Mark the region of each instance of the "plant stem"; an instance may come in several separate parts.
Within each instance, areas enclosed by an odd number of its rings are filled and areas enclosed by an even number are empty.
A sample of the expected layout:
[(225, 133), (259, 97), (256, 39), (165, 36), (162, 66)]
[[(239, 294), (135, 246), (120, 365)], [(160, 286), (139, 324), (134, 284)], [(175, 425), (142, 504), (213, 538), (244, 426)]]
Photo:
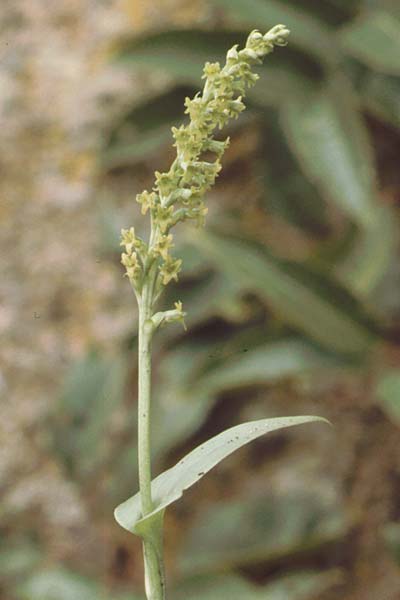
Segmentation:
[(139, 308), (139, 330), (138, 349), (139, 353), (138, 362), (138, 433), (139, 481), (143, 515), (150, 513), (153, 508), (151, 493), (150, 430), (150, 405), (151, 383), (151, 330), (148, 323), (149, 316), (147, 314), (146, 306), (142, 302)]
[[(152, 308), (152, 283), (151, 279), (144, 285), (142, 296), (139, 303), (138, 362), (138, 454), (139, 482), (143, 517), (148, 514), (154, 509), (151, 491), (151, 447), (150, 424), (151, 384), (151, 343), (153, 328), (150, 321)], [(163, 572), (162, 539), (160, 527), (155, 523), (153, 531), (148, 531), (149, 535), (143, 538), (143, 551), (145, 567), (146, 593), (148, 600), (165, 600), (165, 589)]]

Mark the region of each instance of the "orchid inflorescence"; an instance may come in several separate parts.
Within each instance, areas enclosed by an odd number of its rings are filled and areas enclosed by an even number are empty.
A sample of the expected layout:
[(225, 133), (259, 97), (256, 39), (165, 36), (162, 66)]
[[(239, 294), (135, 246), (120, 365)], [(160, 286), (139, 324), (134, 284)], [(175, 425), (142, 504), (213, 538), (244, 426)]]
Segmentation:
[[(185, 106), (190, 123), (172, 128), (177, 155), (168, 172), (155, 172), (155, 184), (151, 192), (146, 190), (135, 197), (141, 208), (142, 214), (151, 213), (151, 233), (147, 243), (136, 234), (134, 228), (122, 230), (121, 245), (125, 247), (121, 261), (138, 299), (142, 293), (144, 283), (151, 272), (153, 276), (152, 299), (157, 300), (164, 287), (172, 281), (177, 281), (182, 264), (181, 259), (173, 257), (171, 250), (174, 245), (171, 230), (175, 224), (192, 219), (198, 226), (203, 224), (208, 210), (204, 203), (204, 195), (213, 185), (221, 169), (221, 159), (229, 143), (229, 138), (222, 140), (214, 139), (214, 130), (223, 128), (231, 119), (237, 118), (245, 108), (243, 101), (247, 88), (255, 84), (259, 76), (252, 72), (252, 66), (261, 63), (263, 57), (272, 51), (275, 45), (281, 46), (286, 45), (289, 31), (284, 25), (277, 25), (264, 35), (256, 30), (250, 33), (244, 49), (238, 50), (237, 44), (228, 51), (225, 64), (222, 68), (218, 62), (205, 64), (203, 76), (205, 83), (202, 93), (198, 92), (192, 99), (186, 97)], [(184, 315), (181, 303), (177, 303), (159, 323), (182, 320)], [(205, 160), (210, 154), (215, 156), (215, 160)]]

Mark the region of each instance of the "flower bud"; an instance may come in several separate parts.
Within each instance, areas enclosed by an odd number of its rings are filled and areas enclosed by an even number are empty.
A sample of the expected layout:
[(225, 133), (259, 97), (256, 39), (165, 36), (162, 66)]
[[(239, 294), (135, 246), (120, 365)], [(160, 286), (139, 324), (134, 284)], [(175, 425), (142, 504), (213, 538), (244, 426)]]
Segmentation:
[(253, 49), (249, 48), (245, 48), (239, 52), (239, 56), (241, 59), (258, 61), (259, 59), (258, 55), (257, 54)]
[(237, 50), (238, 45), (234, 45), (227, 53), (227, 61), (237, 61), (239, 57)]

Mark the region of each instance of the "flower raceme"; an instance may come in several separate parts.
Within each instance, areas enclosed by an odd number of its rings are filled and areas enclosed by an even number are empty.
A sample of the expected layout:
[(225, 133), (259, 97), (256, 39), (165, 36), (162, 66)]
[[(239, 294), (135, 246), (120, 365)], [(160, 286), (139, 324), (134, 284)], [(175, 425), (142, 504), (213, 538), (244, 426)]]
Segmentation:
[[(286, 45), (289, 31), (284, 25), (277, 25), (264, 35), (256, 30), (250, 33), (245, 46), (241, 51), (236, 45), (228, 51), (225, 64), (222, 68), (219, 63), (206, 63), (203, 75), (205, 83), (202, 93), (197, 93), (194, 98), (185, 100), (186, 113), (190, 123), (172, 128), (176, 157), (168, 172), (155, 172), (155, 184), (151, 193), (146, 190), (136, 196), (143, 214), (151, 213), (151, 231), (148, 243), (138, 237), (133, 228), (122, 230), (121, 245), (125, 247), (121, 261), (137, 296), (141, 295), (145, 281), (151, 271), (154, 275), (153, 300), (157, 299), (165, 286), (173, 280), (177, 281), (182, 262), (179, 258), (174, 258), (170, 253), (174, 244), (171, 230), (177, 223), (192, 219), (197, 225), (203, 225), (207, 211), (204, 201), (205, 194), (213, 186), (221, 168), (221, 159), (229, 143), (229, 138), (222, 140), (213, 139), (215, 130), (221, 129), (232, 119), (236, 119), (245, 108), (243, 100), (247, 89), (256, 83), (258, 75), (252, 71), (252, 66), (262, 63), (262, 58), (273, 50), (274, 46)], [(175, 307), (163, 321), (182, 320), (184, 314), (180, 303), (176, 303)], [(215, 160), (204, 159), (210, 155), (214, 155)]]

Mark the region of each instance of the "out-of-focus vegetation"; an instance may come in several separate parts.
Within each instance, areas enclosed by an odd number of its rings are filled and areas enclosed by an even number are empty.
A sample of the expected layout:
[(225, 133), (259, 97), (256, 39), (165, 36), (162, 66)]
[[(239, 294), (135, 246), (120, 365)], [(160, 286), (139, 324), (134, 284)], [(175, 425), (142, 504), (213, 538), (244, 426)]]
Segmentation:
[[(117, 68), (153, 76), (149, 92), (111, 124), (100, 158), (100, 183), (109, 191), (97, 212), (99, 255), (113, 266), (119, 261), (118, 228), (131, 219), (140, 230), (140, 216), (109, 193), (130, 173), (138, 183), (131, 196), (150, 183), (152, 171), (170, 162), (170, 127), (181, 120), (184, 97), (195, 93), (205, 60), (219, 60), (233, 43), (242, 42), (252, 27), (264, 31), (281, 21), (292, 30), (289, 47), (258, 70), (262, 79), (249, 95), (247, 116), (230, 131), (232, 142), (218, 186), (209, 199), (213, 227), (204, 232), (187, 230), (181, 235), (179, 253), (185, 260), (180, 283), (170, 292), (172, 300), (181, 299), (188, 310), (188, 333), (173, 327), (159, 333), (155, 359), (153, 448), (157, 473), (199, 442), (244, 419), (312, 412), (325, 415), (336, 425), (332, 431), (285, 433), (257, 444), (207, 478), (204, 487), (179, 503), (168, 520), (167, 555), (172, 567), (173, 599), (303, 599), (396, 600), (400, 578), (399, 479), (398, 441), (400, 417), (400, 273), (399, 246), (400, 12), (396, 0), (210, 0), (201, 26), (152, 31), (124, 40), (112, 54)], [(1, 526), (8, 539), (0, 549), (0, 589), (8, 600), (140, 600), (131, 590), (140, 579), (140, 546), (113, 523), (112, 510), (118, 502), (136, 491), (135, 324), (112, 355), (95, 348), (70, 367), (45, 424), (47, 434), (40, 442), (84, 500), (88, 517), (106, 549), (100, 565), (81, 571), (79, 546), (74, 559), (62, 566), (46, 551), (47, 536), (26, 513), (3, 509)], [(65, 510), (62, 497), (52, 510)]]

